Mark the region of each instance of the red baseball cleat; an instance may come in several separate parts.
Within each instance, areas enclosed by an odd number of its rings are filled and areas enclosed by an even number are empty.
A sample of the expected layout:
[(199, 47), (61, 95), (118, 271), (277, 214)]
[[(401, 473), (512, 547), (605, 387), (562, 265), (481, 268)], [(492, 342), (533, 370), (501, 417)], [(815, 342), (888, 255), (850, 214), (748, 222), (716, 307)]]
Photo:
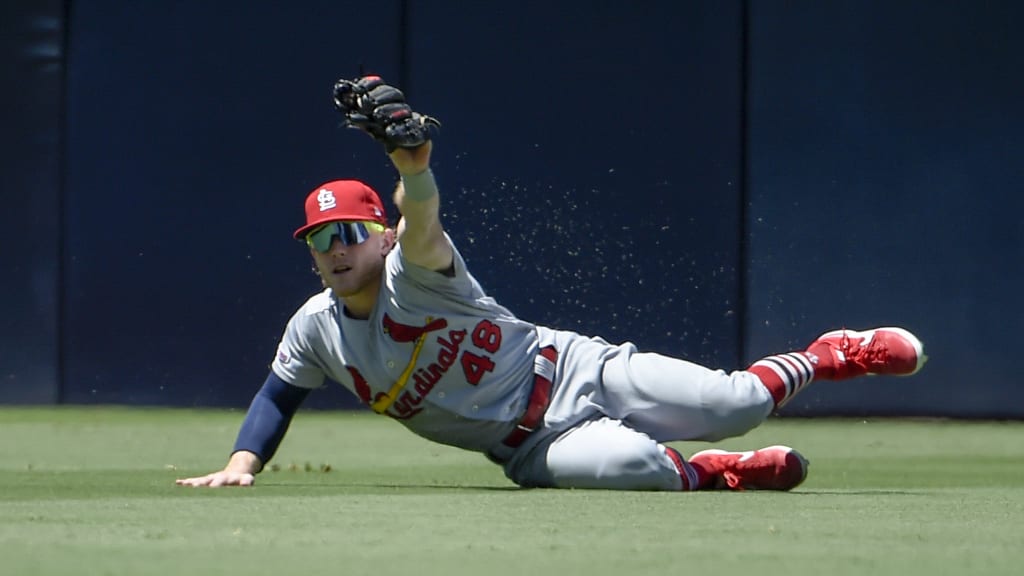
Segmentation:
[(829, 380), (839, 380), (866, 375), (910, 375), (918, 372), (927, 360), (921, 341), (907, 330), (895, 327), (885, 327), (861, 332), (850, 330), (837, 330), (823, 334), (808, 347), (807, 352), (817, 357), (810, 359), (815, 366), (815, 376)]
[(700, 489), (763, 490), (789, 491), (803, 482), (807, 475), (808, 461), (794, 449), (786, 446), (771, 446), (755, 451), (735, 452), (713, 449), (699, 452), (691, 456), (689, 463), (712, 477), (712, 482)]

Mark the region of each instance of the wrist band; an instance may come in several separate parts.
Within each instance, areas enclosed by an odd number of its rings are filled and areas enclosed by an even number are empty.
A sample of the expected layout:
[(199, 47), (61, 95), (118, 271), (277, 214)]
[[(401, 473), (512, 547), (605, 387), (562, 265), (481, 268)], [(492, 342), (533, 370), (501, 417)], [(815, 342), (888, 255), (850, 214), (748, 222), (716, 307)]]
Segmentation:
[(403, 183), (405, 197), (415, 201), (425, 201), (438, 194), (438, 188), (433, 173), (428, 167), (426, 170), (414, 175), (402, 175), (401, 179)]

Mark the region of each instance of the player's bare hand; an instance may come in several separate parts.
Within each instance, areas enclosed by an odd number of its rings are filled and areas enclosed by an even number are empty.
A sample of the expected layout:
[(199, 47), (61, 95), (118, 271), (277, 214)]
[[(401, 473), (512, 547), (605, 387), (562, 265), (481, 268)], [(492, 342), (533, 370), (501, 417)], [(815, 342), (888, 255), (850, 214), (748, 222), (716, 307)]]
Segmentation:
[(255, 481), (255, 477), (252, 473), (228, 471), (225, 470), (198, 477), (179, 479), (176, 480), (176, 484), (180, 486), (197, 487), (247, 486), (253, 485)]
[(390, 159), (400, 174), (411, 175), (419, 174), (424, 171), (429, 167), (432, 148), (432, 142), (428, 141), (423, 144), (415, 148), (397, 148), (389, 154)]

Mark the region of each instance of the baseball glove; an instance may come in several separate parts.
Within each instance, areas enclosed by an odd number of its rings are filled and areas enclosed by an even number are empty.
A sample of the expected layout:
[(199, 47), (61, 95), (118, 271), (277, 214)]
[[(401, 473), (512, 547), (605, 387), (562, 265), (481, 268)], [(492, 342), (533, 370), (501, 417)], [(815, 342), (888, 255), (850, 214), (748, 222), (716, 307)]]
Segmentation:
[(431, 117), (414, 112), (406, 102), (404, 94), (396, 88), (387, 84), (379, 76), (366, 76), (353, 80), (340, 79), (334, 84), (334, 100), (336, 108), (343, 114), (345, 126), (362, 130), (378, 141), (384, 144), (389, 153), (398, 148), (416, 148), (430, 139), (431, 128), (440, 126), (440, 122)]

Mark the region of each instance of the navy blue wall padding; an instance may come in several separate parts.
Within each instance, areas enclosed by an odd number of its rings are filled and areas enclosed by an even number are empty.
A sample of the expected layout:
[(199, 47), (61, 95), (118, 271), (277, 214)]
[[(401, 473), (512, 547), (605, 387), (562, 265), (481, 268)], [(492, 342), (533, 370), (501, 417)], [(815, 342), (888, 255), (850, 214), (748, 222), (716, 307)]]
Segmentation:
[[(383, 191), (393, 184), (386, 157), (375, 146), (339, 129), (331, 101), (335, 75), (357, 76), (360, 66), (395, 77), (400, 59), (399, 1), (374, 3), (374, 18), (353, 22), (351, 6), (332, 1), (302, 3), (248, 2), (243, 12), (233, 4), (198, 2), (161, 3), (73, 2), (69, 121), (69, 252), (66, 330), (67, 402), (245, 406), (263, 381), (288, 317), (318, 286), (306, 248), (290, 237), (302, 218), (302, 204), (308, 190), (338, 177), (361, 177)], [(347, 392), (336, 388), (332, 394), (314, 394), (307, 404), (351, 402)]]
[(879, 379), (813, 387), (787, 407), (787, 412), (985, 416), (1024, 416), (1024, 397), (1017, 366), (1024, 312), (1018, 301), (1024, 289), (1024, 123), (1024, 40), (1020, 33), (1024, 4), (1009, 2), (974, 4), (944, 2), (827, 2), (796, 5), (784, 2), (752, 2), (750, 147), (751, 215), (750, 353), (802, 345), (815, 331), (838, 326), (861, 327), (896, 323), (916, 331), (925, 342), (932, 359), (919, 378)]
[(0, 403), (51, 403), (59, 400), (59, 282), (61, 274), (62, 203), (61, 199), (64, 56), (64, 2), (51, 0), (6, 0), (0, 4), (0, 146)]
[[(395, 175), (379, 147), (360, 134), (341, 130), (329, 96), (334, 78), (373, 71), (401, 85), (416, 108), (442, 119), (434, 161), (446, 226), (484, 288), (524, 319), (604, 337), (731, 371), (766, 355), (801, 347), (826, 329), (898, 324), (919, 332), (933, 358), (920, 377), (815, 385), (787, 406), (786, 414), (1024, 417), (1024, 399), (1013, 362), (1021, 344), (1024, 232), (1021, 153), (1024, 149), (1022, 3), (939, 0), (793, 3), (774, 0), (703, 2), (524, 1), (515, 3), (388, 0), (374, 3), (374, 18), (353, 18), (366, 4), (323, 0), (294, 4), (257, 0), (239, 8), (210, 2), (72, 2), (64, 23), (64, 3), (17, 0), (0, 7), (1, 54), (4, 116), (0, 269), (0, 401), (245, 407), (262, 382), (288, 317), (319, 285), (304, 247), (290, 238), (302, 219), (302, 199), (318, 184), (335, 178), (361, 177), (381, 192), (388, 206)], [(310, 395), (305, 407), (356, 407), (357, 401), (337, 385)]]
[(530, 1), (510, 3), (411, 3), (409, 50), (413, 55), (410, 76), (421, 106), (446, 121), (439, 137), (435, 171), (444, 199), (445, 222), (475, 275), (492, 295), (525, 319), (618, 341), (632, 340), (642, 349), (683, 356), (706, 364), (732, 366), (737, 363), (738, 297), (740, 102), (740, 11), (738, 2), (656, 4), (612, 2), (560, 3)]
[[(524, 28), (548, 8), (525, 5), (515, 26), (494, 27), (494, 13), (460, 3), (437, 3), (429, 15), (413, 2), (402, 38), (400, 2), (376, 6), (378, 17), (339, 29), (352, 13), (343, 3), (325, 2), (309, 12), (258, 1), (245, 14), (199, 4), (108, 6), (75, 4), (70, 85), (70, 261), (67, 306), (68, 401), (244, 406), (261, 381), (285, 323), (296, 307), (318, 287), (304, 248), (289, 237), (302, 218), (302, 201), (309, 190), (327, 179), (359, 176), (388, 197), (395, 178), (381, 149), (362, 134), (340, 130), (328, 96), (335, 77), (365, 71), (406, 78), (411, 102), (442, 119), (436, 169), (444, 193), (446, 224), (483, 284), (524, 318), (589, 332), (711, 362), (735, 363), (736, 319), (729, 311), (736, 296), (736, 199), (738, 4), (720, 13), (673, 9), (659, 37), (679, 32), (670, 46), (639, 31), (608, 41), (615, 25), (646, 26), (647, 15), (638, 9), (612, 10), (592, 21), (565, 11), (554, 28), (525, 41)], [(307, 405), (338, 406), (353, 400), (338, 388), (312, 395)], [(470, 43), (450, 45), (469, 31), (477, 31)], [(562, 68), (548, 66), (554, 49)], [(569, 36), (551, 44), (555, 32)]]

